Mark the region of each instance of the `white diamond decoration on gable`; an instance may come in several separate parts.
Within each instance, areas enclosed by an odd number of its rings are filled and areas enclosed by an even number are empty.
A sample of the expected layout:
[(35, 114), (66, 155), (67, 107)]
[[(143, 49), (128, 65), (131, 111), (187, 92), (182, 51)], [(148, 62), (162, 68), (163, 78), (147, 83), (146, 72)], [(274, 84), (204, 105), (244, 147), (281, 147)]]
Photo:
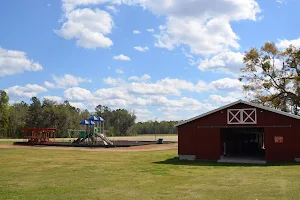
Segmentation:
[(256, 108), (249, 108), (245, 109), (228, 109), (227, 112), (227, 123), (230, 124), (257, 124), (257, 117)]

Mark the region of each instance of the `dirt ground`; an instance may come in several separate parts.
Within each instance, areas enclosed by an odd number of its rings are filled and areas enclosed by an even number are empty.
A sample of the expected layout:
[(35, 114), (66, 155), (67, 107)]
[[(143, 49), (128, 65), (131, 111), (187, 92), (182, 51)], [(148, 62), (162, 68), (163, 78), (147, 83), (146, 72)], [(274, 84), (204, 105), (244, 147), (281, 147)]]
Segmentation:
[(69, 150), (75, 150), (90, 151), (117, 152), (132, 152), (149, 151), (164, 150), (173, 149), (177, 149), (178, 147), (178, 143), (173, 143), (169, 144), (155, 144), (139, 146), (126, 147), (106, 148), (98, 148), (78, 147), (64, 147), (44, 146), (28, 146), (8, 145), (4, 145), (6, 144), (0, 145), (0, 149), (18, 149), (22, 148), (27, 149), (50, 149)]

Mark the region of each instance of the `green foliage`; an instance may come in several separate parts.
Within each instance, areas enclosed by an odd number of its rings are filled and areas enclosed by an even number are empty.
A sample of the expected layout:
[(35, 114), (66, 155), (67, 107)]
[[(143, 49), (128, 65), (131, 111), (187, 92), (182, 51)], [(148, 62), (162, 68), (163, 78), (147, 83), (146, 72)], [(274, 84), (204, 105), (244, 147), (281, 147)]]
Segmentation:
[(133, 112), (123, 109), (119, 109), (113, 110), (106, 106), (98, 105), (95, 109), (95, 113), (91, 113), (87, 110), (81, 110), (70, 105), (71, 104), (67, 101), (60, 103), (46, 99), (42, 102), (36, 97), (31, 98), (30, 105), (24, 102), (16, 103), (12, 105), (8, 105), (8, 97), (4, 91), (1, 94), (1, 100), (0, 104), (1, 108), (0, 113), (0, 121), (1, 125), (0, 130), (1, 137), (18, 138), (22, 138), (22, 131), (23, 127), (38, 128), (42, 127), (47, 128), (57, 128), (57, 137), (68, 137), (68, 129), (78, 130), (84, 128), (78, 123), (81, 121), (88, 118), (92, 115), (100, 116), (105, 119), (105, 132), (107, 136), (129, 136), (141, 134), (156, 134), (154, 133), (162, 134), (177, 134), (177, 130), (174, 126), (176, 122), (172, 121), (165, 121), (157, 122), (152, 121), (135, 123), (136, 117)]
[(135, 122), (136, 117), (132, 112), (131, 114), (128, 110), (122, 109), (111, 110), (110, 108), (106, 106), (98, 105), (95, 109), (95, 113), (98, 117), (99, 116), (106, 120), (105, 121), (104, 125), (106, 130), (109, 130), (109, 134), (108, 132), (107, 135), (112, 136), (126, 136), (128, 132), (127, 133), (128, 128), (132, 126)]
[[(18, 138), (22, 138), (22, 129), (25, 127), (38, 128), (42, 127), (47, 128), (57, 128), (57, 137), (68, 137), (68, 129), (78, 130), (84, 128), (78, 123), (81, 121), (88, 118), (93, 114), (86, 110), (81, 111), (81, 110), (70, 105), (69, 101), (65, 101), (62, 103), (58, 103), (45, 98), (42, 103), (37, 97), (31, 98), (31, 102), (29, 105), (25, 102), (15, 103), (12, 105), (8, 105), (8, 97), (4, 91), (1, 91), (0, 106), (0, 137)], [(107, 136), (126, 136), (128, 128), (135, 124), (136, 116), (128, 111), (123, 109), (112, 110), (108, 107), (99, 105), (97, 106), (95, 115), (100, 116), (105, 119), (105, 128)]]
[(278, 50), (274, 43), (268, 42), (259, 50), (252, 48), (246, 53), (243, 60), (246, 66), (240, 70), (243, 74), (240, 80), (243, 80), (245, 84), (243, 88), (247, 97), (251, 101), (272, 107), (288, 112), (291, 112), (295, 114), (299, 114), (300, 102), (300, 49), (293, 46), (291, 46), (282, 51)]
[(161, 134), (177, 134), (177, 129), (175, 126), (176, 122), (174, 121), (163, 121), (159, 122), (155, 121), (150, 121), (146, 122), (141, 122), (137, 123), (128, 129), (127, 134), (128, 135), (147, 134), (156, 134), (154, 133)]
[(9, 98), (5, 91), (1, 90), (0, 91), (0, 137), (7, 137), (8, 133), (9, 123), (9, 103), (8, 105)]

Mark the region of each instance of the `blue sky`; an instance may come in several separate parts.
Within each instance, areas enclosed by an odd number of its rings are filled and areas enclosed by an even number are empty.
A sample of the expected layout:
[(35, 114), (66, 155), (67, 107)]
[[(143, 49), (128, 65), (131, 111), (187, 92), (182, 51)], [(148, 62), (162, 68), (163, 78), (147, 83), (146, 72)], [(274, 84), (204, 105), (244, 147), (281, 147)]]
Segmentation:
[(59, 101), (68, 100), (73, 106), (93, 111), (95, 106), (99, 104), (115, 108), (124, 108), (132, 110), (138, 117), (138, 122), (156, 119), (163, 120), (176, 120), (189, 118), (230, 102), (244, 98), (240, 82), (236, 79), (240, 74), (239, 70), (243, 65), (242, 61), (243, 53), (252, 47), (259, 47), (269, 40), (275, 42), (280, 49), (292, 44), (300, 47), (300, 38), (298, 25), (300, 1), (296, 0), (242, 0), (214, 0), (61, 0), (3, 0), (0, 7), (0, 25), (1, 29), (0, 46), (0, 89), (6, 90), (10, 97), (10, 102), (29, 101), (32, 96)]

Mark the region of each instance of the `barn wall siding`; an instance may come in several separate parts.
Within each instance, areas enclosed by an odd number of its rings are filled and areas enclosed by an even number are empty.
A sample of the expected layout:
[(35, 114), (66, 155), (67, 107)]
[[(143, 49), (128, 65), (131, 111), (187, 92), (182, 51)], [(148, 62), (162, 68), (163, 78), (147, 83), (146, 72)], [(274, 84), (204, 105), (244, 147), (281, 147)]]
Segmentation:
[[(297, 128), (293, 127), (291, 128), (277, 128), (279, 129), (271, 128), (265, 128), (265, 140), (266, 156), (266, 160), (269, 161), (294, 161), (296, 157), (300, 157), (300, 150), (299, 135), (297, 132)], [(283, 138), (283, 143), (275, 143), (274, 138), (277, 136), (282, 136)], [(299, 132), (299, 127), (298, 130)]]
[(179, 127), (178, 130), (178, 154), (181, 155), (195, 155), (194, 142), (195, 142), (194, 135), (194, 131), (193, 126), (189, 125), (188, 125), (183, 128), (184, 127)]
[[(262, 126), (292, 126), (289, 128), (264, 128), (265, 136), (266, 158), (267, 161), (294, 161), (295, 158), (300, 158), (300, 120), (289, 117), (258, 108), (257, 109), (257, 124), (249, 125), (250, 124), (240, 125), (231, 125), (227, 124), (227, 109), (231, 109), (254, 108), (250, 106), (240, 103), (218, 112), (200, 118), (182, 125), (178, 127), (178, 153), (181, 155), (196, 155), (196, 159), (209, 159), (216, 160), (220, 157), (222, 145), (220, 141), (220, 128), (200, 128), (207, 126), (226, 126), (230, 127), (241, 126), (253, 127)], [(274, 136), (284, 136), (284, 144), (274, 144)]]
[(194, 145), (195, 145), (195, 151), (196, 159), (216, 160), (219, 159), (220, 155), (220, 129), (197, 129)]

